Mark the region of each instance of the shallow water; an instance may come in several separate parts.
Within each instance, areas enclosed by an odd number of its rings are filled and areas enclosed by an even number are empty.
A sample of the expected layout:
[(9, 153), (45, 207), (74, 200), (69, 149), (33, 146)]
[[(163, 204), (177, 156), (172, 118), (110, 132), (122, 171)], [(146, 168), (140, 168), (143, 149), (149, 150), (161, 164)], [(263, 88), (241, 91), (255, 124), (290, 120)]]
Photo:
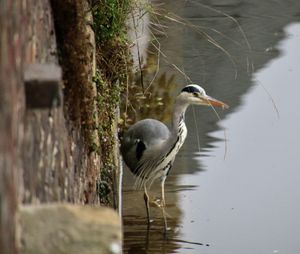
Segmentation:
[[(185, 18), (194, 24), (216, 29), (231, 38), (235, 42), (207, 30), (234, 58), (235, 66), (226, 54), (209, 44), (206, 39), (177, 24), (168, 23), (168, 37), (160, 37), (161, 48), (168, 57), (168, 62), (174, 63), (186, 72), (193, 82), (200, 84), (206, 89), (207, 93), (226, 102), (232, 107), (228, 110), (219, 112), (222, 119), (220, 122), (211, 109), (194, 107), (189, 109), (186, 115), (186, 120), (189, 133), (185, 144), (176, 158), (175, 164), (166, 182), (166, 194), (168, 222), (171, 229), (165, 238), (163, 234), (163, 223), (160, 209), (152, 205), (151, 210), (154, 221), (149, 229), (146, 224), (146, 215), (142, 193), (132, 190), (133, 176), (125, 169), (123, 192), (124, 246), (124, 253), (229, 253), (233, 254), (262, 253), (282, 253), (289, 254), (300, 253), (300, 149), (299, 77), (300, 69), (300, 1), (295, 1), (221, 1), (212, 0), (210, 6), (231, 15), (237, 19), (249, 41), (250, 49), (235, 23), (222, 15), (199, 5), (197, 2), (179, 1), (166, 1), (165, 8)], [(175, 74), (178, 91), (186, 82), (185, 78), (166, 63), (161, 62), (160, 73)], [(152, 197), (159, 197), (159, 184), (150, 189)], [(224, 142), (224, 128), (228, 141)], [(253, 61), (255, 69), (250, 68)]]

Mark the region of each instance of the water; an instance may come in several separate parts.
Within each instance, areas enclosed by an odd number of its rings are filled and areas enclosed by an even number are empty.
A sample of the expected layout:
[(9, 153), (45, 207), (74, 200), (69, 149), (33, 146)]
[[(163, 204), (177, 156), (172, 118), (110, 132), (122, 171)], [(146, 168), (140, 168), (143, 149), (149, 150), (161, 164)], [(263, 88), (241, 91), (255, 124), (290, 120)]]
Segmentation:
[[(207, 40), (172, 22), (168, 23), (168, 37), (160, 37), (162, 50), (168, 55), (168, 60), (186, 71), (193, 82), (201, 84), (209, 94), (228, 103), (232, 108), (220, 113), (222, 119), (220, 122), (209, 108), (189, 108), (186, 117), (189, 132), (187, 140), (176, 159), (174, 167), (166, 182), (166, 195), (168, 218), (171, 229), (164, 239), (161, 211), (153, 205), (151, 211), (155, 220), (149, 230), (145, 223), (145, 212), (142, 194), (131, 189), (134, 178), (125, 170), (123, 201), (124, 225), (124, 253), (222, 253), (238, 254), (257, 253), (280, 253), (291, 254), (300, 253), (300, 183), (300, 159), (299, 148), (300, 144), (299, 83), (300, 59), (300, 1), (243, 1), (211, 1), (211, 7), (221, 10), (235, 17), (245, 32), (252, 48), (249, 49), (238, 28), (231, 20), (200, 5), (196, 2), (177, 1), (166, 1), (164, 8), (177, 13), (194, 24), (210, 27), (222, 32), (240, 44), (240, 46), (218, 35), (213, 35), (238, 64), (234, 67), (229, 58), (221, 51), (209, 45)], [(175, 74), (178, 89), (185, 85), (186, 80), (166, 63), (161, 62), (161, 73)], [(151, 191), (153, 197), (159, 196), (159, 185), (155, 185)], [(225, 145), (223, 129), (226, 129), (227, 143), (227, 151), (225, 155)], [(247, 62), (254, 63), (253, 73)], [(200, 153), (197, 140), (200, 139), (201, 149)], [(194, 127), (196, 118), (198, 128)]]

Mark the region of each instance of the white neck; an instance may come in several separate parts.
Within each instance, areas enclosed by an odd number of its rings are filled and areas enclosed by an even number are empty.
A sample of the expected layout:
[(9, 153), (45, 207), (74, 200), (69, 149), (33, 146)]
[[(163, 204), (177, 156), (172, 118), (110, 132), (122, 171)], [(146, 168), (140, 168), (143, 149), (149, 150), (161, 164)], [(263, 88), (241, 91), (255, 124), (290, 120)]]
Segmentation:
[(173, 113), (171, 130), (170, 130), (172, 134), (170, 134), (176, 136), (179, 134), (180, 128), (181, 127), (185, 126), (185, 114), (186, 110), (189, 105), (189, 104), (176, 101), (173, 109)]
[(185, 112), (189, 104), (180, 102), (181, 101), (176, 101), (174, 106), (173, 113), (172, 124), (170, 130), (170, 135), (168, 139), (166, 140), (164, 148), (165, 150), (169, 151), (174, 149), (175, 154), (174, 157), (184, 142), (187, 134), (187, 130), (184, 119), (185, 117)]

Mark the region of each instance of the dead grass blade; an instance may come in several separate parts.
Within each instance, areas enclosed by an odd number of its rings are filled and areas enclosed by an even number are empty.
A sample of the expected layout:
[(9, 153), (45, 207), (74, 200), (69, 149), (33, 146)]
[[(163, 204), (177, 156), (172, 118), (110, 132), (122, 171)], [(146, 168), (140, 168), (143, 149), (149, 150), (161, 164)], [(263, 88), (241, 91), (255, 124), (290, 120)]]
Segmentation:
[[(228, 150), (227, 143), (227, 135), (226, 130), (225, 128), (221, 128), (223, 129), (224, 137), (224, 142), (225, 146), (224, 151), (224, 160), (226, 159), (227, 151)], [(211, 108), (212, 108), (219, 121), (221, 121), (221, 119), (218, 113), (214, 107), (211, 103), (209, 103)]]
[(271, 101), (274, 109), (276, 113), (278, 119), (280, 119), (280, 114), (278, 108), (274, 99), (268, 90), (260, 81), (256, 80), (254, 81), (259, 84), (263, 89)]

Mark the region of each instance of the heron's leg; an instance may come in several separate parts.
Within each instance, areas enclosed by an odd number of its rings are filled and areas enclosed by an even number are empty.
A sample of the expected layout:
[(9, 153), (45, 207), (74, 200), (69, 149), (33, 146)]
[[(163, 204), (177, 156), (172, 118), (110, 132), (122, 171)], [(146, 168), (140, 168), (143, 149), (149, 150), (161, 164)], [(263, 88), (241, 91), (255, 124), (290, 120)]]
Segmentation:
[(164, 187), (166, 178), (166, 176), (163, 176), (161, 180), (161, 204), (162, 212), (164, 220), (164, 225), (165, 233), (166, 233), (168, 229), (167, 222), (167, 218), (165, 210), (165, 204), (166, 206), (165, 199), (165, 191)]
[(167, 166), (163, 169), (165, 174), (161, 177), (161, 197), (162, 201), (161, 203), (162, 207), (165, 207), (166, 204), (165, 199), (165, 182), (168, 175), (172, 167), (174, 159), (173, 161), (170, 161)]
[(144, 184), (144, 198), (147, 214), (148, 225), (150, 222), (150, 207), (149, 200), (149, 196), (147, 192), (147, 190), (146, 181)]
[(166, 176), (163, 176), (161, 180), (161, 200), (162, 198), (161, 205), (163, 207), (165, 207), (166, 203), (165, 202), (165, 184)]

